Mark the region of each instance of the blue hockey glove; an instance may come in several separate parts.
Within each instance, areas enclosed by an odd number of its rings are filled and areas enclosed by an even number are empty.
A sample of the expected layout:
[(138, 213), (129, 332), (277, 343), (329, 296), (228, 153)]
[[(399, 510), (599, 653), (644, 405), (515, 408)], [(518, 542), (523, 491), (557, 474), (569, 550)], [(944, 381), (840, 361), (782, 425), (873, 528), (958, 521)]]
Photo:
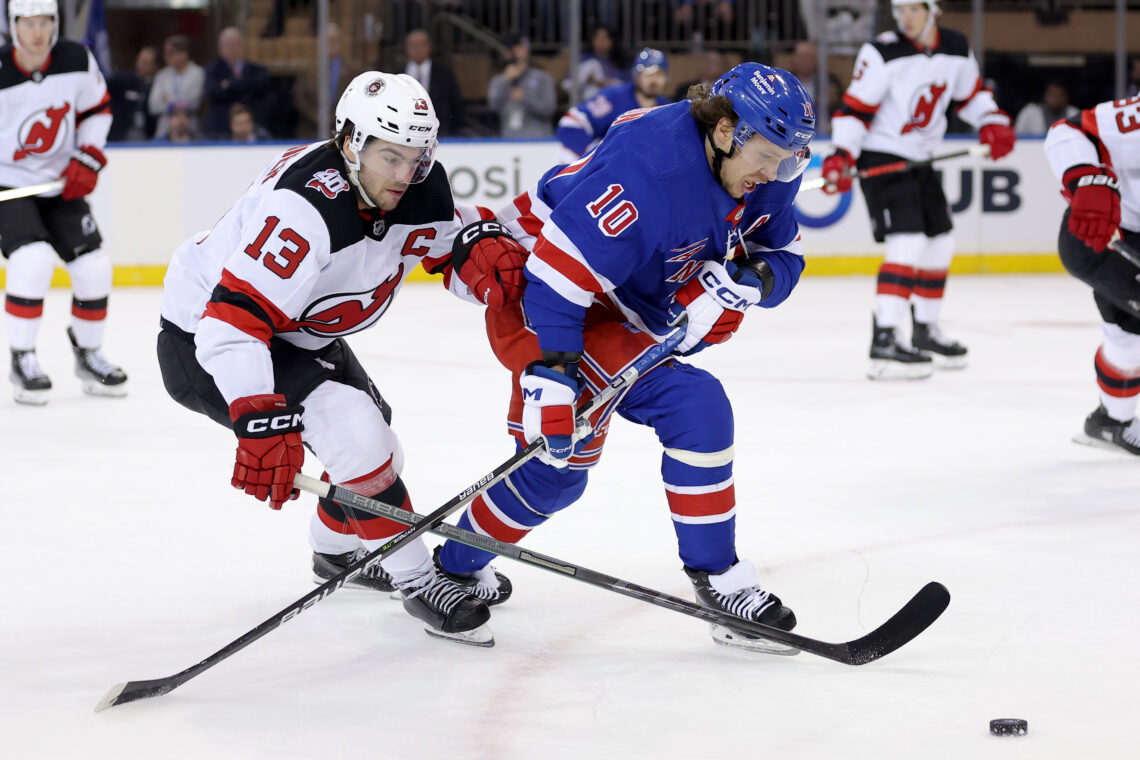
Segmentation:
[(738, 328), (748, 307), (758, 304), (772, 289), (773, 277), (765, 262), (758, 262), (758, 268), (732, 266), (733, 271), (717, 261), (706, 261), (696, 275), (678, 289), (669, 308), (670, 324), (677, 324), (682, 314), (689, 316), (686, 336), (675, 351), (682, 356), (694, 354), (710, 345), (722, 343), (728, 340)]
[(572, 454), (582, 449), (593, 437), (592, 428), (586, 420), (576, 419), (576, 402), (580, 392), (579, 382), (573, 377), (537, 362), (528, 367), (520, 379), (524, 405), (522, 419), (524, 438), (528, 444), (541, 437), (546, 440), (546, 448), (537, 455), (541, 460), (562, 472), (567, 472), (569, 467), (568, 460)]

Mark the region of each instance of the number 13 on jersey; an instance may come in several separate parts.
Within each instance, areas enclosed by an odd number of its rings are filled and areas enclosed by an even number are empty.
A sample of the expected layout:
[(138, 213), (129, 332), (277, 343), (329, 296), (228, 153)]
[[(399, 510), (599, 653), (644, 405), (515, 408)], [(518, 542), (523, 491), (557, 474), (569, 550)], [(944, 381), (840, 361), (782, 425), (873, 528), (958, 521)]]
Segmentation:
[(287, 227), (279, 232), (274, 239), (282, 241), (282, 247), (274, 253), (269, 253), (265, 249), (267, 243), (280, 224), (280, 219), (274, 216), (270, 216), (265, 219), (265, 224), (255, 240), (244, 249), (245, 253), (255, 260), (261, 258), (265, 267), (283, 279), (287, 279), (292, 276), (310, 248), (310, 243), (292, 229)]

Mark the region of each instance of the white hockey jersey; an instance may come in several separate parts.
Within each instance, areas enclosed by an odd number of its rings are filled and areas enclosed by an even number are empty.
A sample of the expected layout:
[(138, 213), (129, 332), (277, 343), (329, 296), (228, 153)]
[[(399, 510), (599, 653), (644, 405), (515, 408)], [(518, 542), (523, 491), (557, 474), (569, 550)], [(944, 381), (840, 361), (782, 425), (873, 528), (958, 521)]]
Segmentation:
[(1087, 109), (1071, 119), (1053, 124), (1045, 138), (1045, 156), (1059, 181), (1070, 168), (1081, 164), (1110, 167), (1120, 181), (1120, 227), (1140, 233), (1140, 95), (1124, 100), (1110, 100)]
[(408, 274), (421, 262), (428, 272), (444, 274), (444, 285), (457, 295), (477, 303), (458, 277), (451, 276), (450, 255), (454, 235), (465, 225), (494, 215), (475, 206), (455, 207), (444, 167), (437, 163), (424, 182), (410, 186), (394, 211), (360, 211), (340, 154), (323, 148), (324, 142), (288, 149), (272, 161), (211, 231), (191, 237), (175, 251), (165, 276), (162, 317), (195, 337), (197, 360), (213, 377), (227, 404), (243, 396), (273, 393), (274, 383), (268, 343), (276, 337), (308, 350), (320, 349), (336, 339), (374, 325), (388, 308)]
[(988, 124), (1010, 124), (1009, 116), (998, 108), (990, 91), (984, 88), (976, 61), (965, 36), (954, 30), (940, 28), (936, 45), (929, 51), (921, 49), (905, 36), (895, 32), (887, 32), (861, 47), (855, 63), (852, 80), (832, 121), (832, 140), (835, 147), (845, 149), (857, 158), (863, 149), (893, 154), (911, 160), (930, 159), (947, 131), (947, 112), (953, 106), (964, 120), (976, 129)]
[(92, 55), (81, 43), (60, 39), (52, 49), (48, 61), (42, 70), (33, 72), (22, 70), (17, 63), (11, 46), (0, 50), (0, 187), (19, 187), (59, 180), (77, 147), (90, 145), (103, 150), (111, 123), (110, 99), (105, 82)]

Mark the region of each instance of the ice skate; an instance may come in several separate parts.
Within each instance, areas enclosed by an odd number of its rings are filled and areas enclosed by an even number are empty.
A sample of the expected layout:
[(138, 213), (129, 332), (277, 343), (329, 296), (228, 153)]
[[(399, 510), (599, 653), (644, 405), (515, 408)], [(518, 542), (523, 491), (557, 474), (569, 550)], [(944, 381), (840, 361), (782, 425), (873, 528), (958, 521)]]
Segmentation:
[(1120, 453), (1140, 455), (1140, 421), (1134, 419), (1128, 422), (1117, 420), (1109, 416), (1105, 406), (1101, 405), (1085, 419), (1083, 434), (1079, 434), (1073, 438), (1074, 442)]
[(873, 324), (873, 338), (870, 350), (871, 363), (867, 375), (871, 380), (910, 380), (929, 378), (933, 373), (933, 362), (931, 357), (899, 341), (894, 327), (879, 327), (876, 320)]
[(433, 558), (437, 566), (445, 576), (462, 586), (472, 595), (482, 600), (489, 606), (494, 606), (503, 603), (509, 599), (513, 592), (513, 587), (509, 579), (489, 565), (469, 574), (459, 574), (447, 572), (440, 563), (439, 556), (442, 546), (437, 546), (433, 554)]
[(913, 323), (912, 343), (915, 349), (929, 356), (933, 361), (935, 366), (941, 369), (958, 369), (965, 368), (968, 363), (968, 349), (960, 343), (945, 336), (937, 324), (929, 324), (920, 322), (916, 319)]
[(32, 405), (44, 405), (48, 402), (52, 385), (50, 380), (39, 365), (34, 349), (20, 351), (12, 350), (10, 377), (13, 387), (14, 400), (18, 403)]
[[(792, 630), (797, 622), (792, 610), (782, 604), (780, 598), (758, 587), (754, 566), (748, 560), (739, 560), (731, 568), (719, 574), (712, 574), (687, 567), (683, 568), (693, 584), (697, 600), (703, 606), (786, 631)], [(782, 643), (766, 639), (714, 623), (709, 626), (712, 637), (717, 644), (750, 651), (784, 655), (797, 655), (800, 650)]]
[[(314, 582), (320, 584), (326, 582), (342, 572), (351, 564), (367, 556), (368, 552), (363, 547), (357, 550), (335, 555), (325, 554), (314, 552), (312, 561), (313, 565)], [(392, 578), (378, 562), (344, 584), (344, 588), (356, 588), (392, 594), (394, 598), (398, 595)]]
[(452, 580), (432, 560), (428, 560), (420, 567), (404, 576), (393, 576), (396, 588), (402, 593), (404, 607), (410, 614), (423, 622), (425, 631), (428, 635), (477, 646), (489, 647), (494, 645), (493, 635), (486, 623), (491, 615), (485, 602), (471, 595), (468, 589)]
[(76, 376), (80, 378), (83, 391), (90, 395), (121, 397), (127, 395), (127, 376), (122, 369), (107, 361), (99, 348), (82, 348), (78, 346), (73, 330), (68, 327), (68, 336), (72, 345), (76, 361)]

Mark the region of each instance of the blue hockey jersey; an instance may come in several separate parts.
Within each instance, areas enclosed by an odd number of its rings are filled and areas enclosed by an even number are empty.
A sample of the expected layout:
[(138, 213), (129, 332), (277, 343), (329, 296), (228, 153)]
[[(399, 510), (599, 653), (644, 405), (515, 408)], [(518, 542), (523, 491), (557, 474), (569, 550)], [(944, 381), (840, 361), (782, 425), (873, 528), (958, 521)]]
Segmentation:
[[(602, 89), (592, 98), (571, 108), (561, 119), (557, 127), (556, 136), (563, 146), (580, 156), (586, 154), (601, 140), (617, 117), (624, 113), (641, 107), (636, 98), (635, 86), (631, 81)], [(657, 105), (669, 104), (671, 100), (658, 96)]]
[(709, 168), (702, 129), (690, 115), (687, 101), (623, 115), (595, 151), (573, 163), (555, 167), (500, 215), (533, 252), (527, 262), (528, 285), (523, 300), (524, 311), (544, 350), (581, 352), (585, 310), (598, 298), (612, 303), (633, 327), (661, 339), (669, 332), (668, 308), (676, 290), (698, 271), (704, 261), (739, 256), (767, 261), (776, 278), (772, 293), (759, 305), (770, 308), (785, 300), (798, 281), (804, 266), (792, 204), (801, 180), (760, 184), (740, 204), (726, 193)]

